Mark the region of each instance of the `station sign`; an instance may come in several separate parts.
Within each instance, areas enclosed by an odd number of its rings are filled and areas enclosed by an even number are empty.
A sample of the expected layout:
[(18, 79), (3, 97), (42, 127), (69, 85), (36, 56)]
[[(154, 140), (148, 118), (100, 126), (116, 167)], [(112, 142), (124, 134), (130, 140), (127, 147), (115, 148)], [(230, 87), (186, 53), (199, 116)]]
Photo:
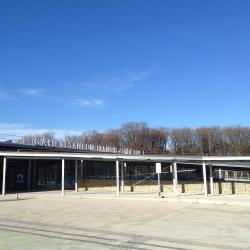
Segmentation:
[(60, 140), (41, 137), (23, 137), (22, 142), (23, 144), (37, 146), (57, 147), (62, 148), (66, 148), (79, 150), (83, 150), (96, 152), (115, 153), (120, 154), (135, 155), (139, 155), (142, 153), (138, 150), (136, 150), (129, 148), (119, 148), (111, 146), (106, 145), (102, 145), (86, 144), (79, 141)]

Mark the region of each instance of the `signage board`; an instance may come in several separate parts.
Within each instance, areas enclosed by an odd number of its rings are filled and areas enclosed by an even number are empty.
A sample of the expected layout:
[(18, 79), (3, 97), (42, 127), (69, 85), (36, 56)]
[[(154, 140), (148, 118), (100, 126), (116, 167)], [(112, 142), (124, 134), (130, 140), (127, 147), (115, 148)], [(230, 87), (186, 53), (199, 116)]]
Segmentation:
[(156, 173), (161, 173), (161, 163), (156, 163)]

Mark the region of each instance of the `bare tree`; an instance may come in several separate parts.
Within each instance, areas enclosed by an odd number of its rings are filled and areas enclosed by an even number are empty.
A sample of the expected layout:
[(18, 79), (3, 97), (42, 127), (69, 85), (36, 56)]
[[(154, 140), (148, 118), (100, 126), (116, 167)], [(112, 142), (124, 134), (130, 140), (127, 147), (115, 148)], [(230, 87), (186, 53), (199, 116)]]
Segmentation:
[[(223, 128), (218, 126), (210, 127), (201, 127), (196, 129), (188, 128), (177, 128), (173, 129), (161, 128), (150, 128), (145, 122), (130, 122), (122, 125), (120, 129), (111, 129), (104, 132), (99, 132), (95, 130), (83, 133), (79, 136), (77, 135), (65, 136), (65, 139), (69, 141), (77, 141), (86, 144), (103, 145), (112, 146), (118, 149), (123, 148), (128, 148), (141, 151), (145, 153), (160, 154), (170, 153), (179, 154), (225, 155), (237, 155), (250, 154), (250, 127), (233, 126)], [(43, 138), (51, 140), (55, 139), (55, 134), (52, 130), (39, 135), (28, 135), (24, 137), (26, 143), (32, 143), (32, 138), (34, 137)]]
[(227, 155), (227, 145), (225, 142), (224, 130), (220, 127), (216, 126), (208, 129), (209, 141), (209, 154), (212, 155)]
[(171, 141), (172, 149), (175, 154), (190, 154), (195, 152), (196, 150), (196, 142), (195, 133), (193, 129), (189, 128), (182, 128), (180, 129), (173, 129), (171, 132)]
[(224, 129), (225, 137), (226, 137), (226, 141), (228, 145), (228, 148), (229, 154), (233, 155), (242, 155), (246, 153), (249, 153), (248, 148), (249, 150), (250, 136), (250, 129), (245, 127), (237, 126), (235, 127), (228, 127)]
[(196, 137), (197, 149), (197, 153), (199, 153), (205, 155), (209, 155), (210, 151), (209, 150), (209, 128), (207, 127), (196, 128)]

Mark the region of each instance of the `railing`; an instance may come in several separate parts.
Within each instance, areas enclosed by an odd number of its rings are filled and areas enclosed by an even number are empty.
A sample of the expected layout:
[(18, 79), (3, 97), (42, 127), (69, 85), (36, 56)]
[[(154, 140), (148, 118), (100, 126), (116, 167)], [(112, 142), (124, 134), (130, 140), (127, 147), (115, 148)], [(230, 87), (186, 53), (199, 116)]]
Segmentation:
[(222, 179), (226, 181), (250, 181), (250, 171), (242, 171), (236, 170), (238, 171), (232, 170), (216, 170), (215, 173), (215, 177), (219, 178), (217, 179)]

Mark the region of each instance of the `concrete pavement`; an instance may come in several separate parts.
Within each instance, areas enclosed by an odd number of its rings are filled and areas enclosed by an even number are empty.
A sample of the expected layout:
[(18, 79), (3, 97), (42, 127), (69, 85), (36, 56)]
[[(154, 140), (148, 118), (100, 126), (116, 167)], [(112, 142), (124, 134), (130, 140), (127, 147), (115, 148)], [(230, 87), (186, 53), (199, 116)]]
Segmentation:
[(218, 206), (201, 204), (164, 202), (154, 202), (150, 200), (108, 199), (99, 199), (95, 198), (85, 199), (72, 198), (73, 195), (65, 199), (52, 194), (50, 196), (30, 197), (26, 196), (17, 201), (8, 197), (0, 202), (0, 250), (12, 249), (24, 250), (32, 249), (138, 249), (250, 249), (250, 207), (236, 206)]

